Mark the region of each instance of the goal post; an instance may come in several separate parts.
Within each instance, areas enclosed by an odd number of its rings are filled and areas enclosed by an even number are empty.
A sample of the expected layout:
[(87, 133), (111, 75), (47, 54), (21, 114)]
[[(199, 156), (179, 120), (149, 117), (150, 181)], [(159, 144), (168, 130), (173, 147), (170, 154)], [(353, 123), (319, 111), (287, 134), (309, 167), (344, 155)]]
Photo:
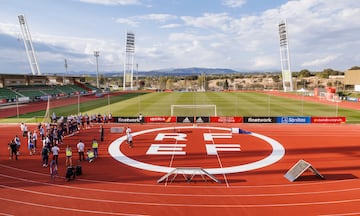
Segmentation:
[(216, 105), (194, 105), (188, 104), (190, 105), (171, 105), (171, 116), (217, 116), (217, 109)]
[(321, 100), (325, 100), (333, 102), (341, 102), (339, 95), (334, 93), (324, 92), (320, 92), (320, 94), (319, 99)]

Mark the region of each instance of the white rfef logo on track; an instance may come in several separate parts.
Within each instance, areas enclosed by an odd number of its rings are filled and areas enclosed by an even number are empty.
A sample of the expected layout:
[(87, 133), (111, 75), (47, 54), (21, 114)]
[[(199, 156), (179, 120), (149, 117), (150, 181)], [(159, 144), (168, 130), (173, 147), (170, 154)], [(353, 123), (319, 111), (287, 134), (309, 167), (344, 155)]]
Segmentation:
[[(256, 137), (265, 141), (272, 147), (272, 153), (268, 156), (260, 160), (251, 163), (228, 167), (216, 168), (208, 168), (204, 170), (211, 174), (223, 174), (243, 172), (258, 169), (272, 164), (280, 160), (285, 155), (285, 150), (280, 143), (270, 138), (260, 134), (251, 133), (247, 135)], [(134, 137), (140, 135), (148, 133), (159, 132), (154, 140), (161, 141), (165, 139), (173, 139), (176, 141), (186, 141), (187, 135), (183, 133), (163, 133), (160, 131), (165, 131), (183, 129), (190, 129), (194, 130), (198, 129), (219, 130), (223, 130), (225, 133), (204, 133), (203, 137), (205, 141), (213, 141), (214, 138), (232, 138), (231, 128), (196, 126), (198, 127), (186, 126), (182, 126), (178, 127), (155, 128), (132, 133)], [(130, 158), (120, 151), (120, 145), (126, 141), (126, 136), (122, 136), (109, 145), (108, 151), (113, 158), (129, 166), (150, 171), (168, 173), (172, 171), (175, 167), (160, 166), (141, 162)], [(148, 155), (186, 155), (186, 151), (184, 149), (187, 144), (169, 144), (163, 143), (161, 144), (151, 144), (146, 153)], [(216, 155), (222, 151), (240, 151), (240, 144), (221, 144), (217, 143), (215, 144), (206, 144), (206, 150), (208, 155)]]

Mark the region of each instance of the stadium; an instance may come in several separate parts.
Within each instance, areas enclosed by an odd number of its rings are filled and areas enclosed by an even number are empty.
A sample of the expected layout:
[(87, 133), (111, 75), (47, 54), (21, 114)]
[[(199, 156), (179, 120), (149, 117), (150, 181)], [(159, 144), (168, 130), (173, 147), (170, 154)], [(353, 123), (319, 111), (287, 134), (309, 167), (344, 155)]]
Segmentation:
[[(354, 215), (360, 213), (359, 150), (360, 107), (358, 98), (340, 98), (332, 88), (314, 90), (313, 94), (295, 91), (289, 65), (286, 37), (280, 37), (282, 57), (282, 90), (200, 91), (163, 91), (139, 90), (135, 88), (133, 57), (134, 35), (130, 34), (130, 42), (123, 77), (123, 89), (118, 91), (102, 91), (98, 83), (89, 83), (82, 76), (28, 75), (0, 74), (0, 128), (2, 139), (0, 150), (0, 215), (46, 214), (59, 215), (252, 215)], [(344, 82), (348, 87), (357, 90), (359, 82), (357, 73), (349, 70), (345, 74)], [(58, 163), (53, 158), (54, 152), (43, 154), (43, 149), (59, 146)], [(88, 161), (78, 155), (79, 142), (84, 143)], [(17, 135), (19, 142), (14, 151), (10, 144)], [(283, 23), (279, 24), (279, 32), (284, 34)], [(40, 132), (45, 128), (44, 137), (52, 137), (40, 139)], [(43, 161), (46, 154), (49, 161)], [(35, 143), (34, 134), (39, 138)]]

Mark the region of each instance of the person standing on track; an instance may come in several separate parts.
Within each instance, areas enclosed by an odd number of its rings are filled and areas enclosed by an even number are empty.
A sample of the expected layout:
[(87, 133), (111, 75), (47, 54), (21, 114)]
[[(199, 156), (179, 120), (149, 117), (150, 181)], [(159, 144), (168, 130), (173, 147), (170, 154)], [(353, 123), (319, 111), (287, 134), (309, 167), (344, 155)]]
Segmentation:
[(132, 131), (130, 127), (129, 126), (127, 127), (125, 133), (126, 131), (126, 135), (130, 134)]
[(16, 154), (19, 155), (20, 153), (20, 148), (21, 144), (20, 139), (18, 136), (19, 135), (15, 135), (14, 142), (15, 142), (17, 147), (17, 150)]
[(144, 123), (144, 118), (140, 112), (138, 118), (139, 119), (139, 123), (142, 124)]
[(99, 157), (98, 156), (98, 143), (96, 139), (94, 138), (92, 142), (92, 147), (94, 154), (95, 158)]
[(43, 147), (41, 152), (43, 164), (43, 167), (48, 167), (49, 151), (50, 151), (46, 144), (44, 142)]
[(129, 145), (130, 148), (133, 148), (133, 141), (132, 134), (130, 133), (128, 134), (127, 135), (127, 141)]
[(60, 149), (57, 144), (53, 144), (55, 145), (51, 148), (51, 151), (53, 155), (53, 159), (55, 162), (57, 166), (58, 163), (58, 155), (60, 151)]
[(100, 127), (99, 133), (100, 131), (100, 140), (101, 142), (104, 141), (104, 129), (102, 125)]
[(24, 124), (26, 123), (21, 123), (20, 127), (22, 134), (23, 137), (27, 137), (28, 133), (28, 129), (26, 125)]
[(68, 144), (65, 151), (66, 157), (66, 167), (72, 167), (72, 150), (70, 146)]
[(77, 146), (79, 157), (79, 161), (85, 160), (85, 156), (84, 152), (85, 148), (85, 144), (81, 141), (83, 140), (79, 140), (79, 144), (78, 142)]
[(15, 159), (18, 160), (17, 155), (17, 146), (14, 140), (11, 140), (8, 145), (9, 145), (10, 157), (11, 161), (13, 159), (13, 155), (15, 155)]

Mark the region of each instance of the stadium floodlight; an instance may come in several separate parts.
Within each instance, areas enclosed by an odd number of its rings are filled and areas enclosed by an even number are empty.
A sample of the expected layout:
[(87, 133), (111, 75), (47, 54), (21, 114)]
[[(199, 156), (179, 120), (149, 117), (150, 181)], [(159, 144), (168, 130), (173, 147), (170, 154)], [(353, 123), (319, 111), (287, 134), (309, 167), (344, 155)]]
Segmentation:
[(96, 66), (97, 80), (97, 87), (99, 90), (99, 76), (98, 63), (99, 51), (94, 51), (94, 55), (96, 59)]
[(290, 58), (289, 47), (287, 29), (285, 20), (279, 23), (279, 29), (280, 49), (280, 57), (282, 73), (283, 87), (284, 91), (293, 91), (292, 76), (290, 66)]
[(65, 71), (67, 75), (68, 73), (68, 65), (67, 60), (65, 57), (64, 61)]
[(24, 15), (19, 15), (18, 17), (21, 29), (26, 52), (30, 66), (31, 70), (33, 75), (41, 75), (35, 52), (32, 41), (31, 35), (26, 21)]
[(135, 34), (131, 32), (126, 32), (126, 36), (125, 57), (124, 69), (123, 84), (123, 90), (126, 90), (127, 86), (128, 87), (131, 89), (133, 89), (133, 83), (134, 63), (135, 43)]

